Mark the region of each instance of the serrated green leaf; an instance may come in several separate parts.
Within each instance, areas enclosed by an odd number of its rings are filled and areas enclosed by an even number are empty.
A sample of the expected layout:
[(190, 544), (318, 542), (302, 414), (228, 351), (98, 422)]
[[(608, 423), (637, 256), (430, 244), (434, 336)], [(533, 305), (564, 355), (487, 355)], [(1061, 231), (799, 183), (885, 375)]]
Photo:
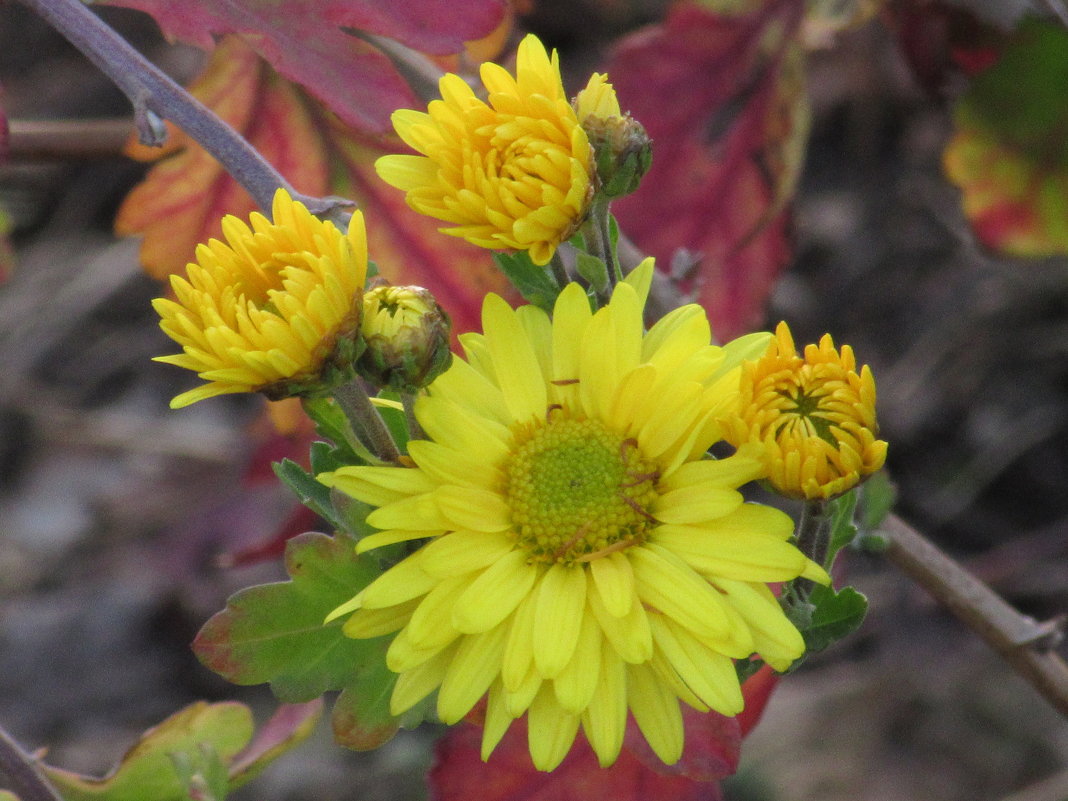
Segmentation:
[(279, 479), (294, 492), (302, 503), (321, 517), (334, 523), (334, 511), (330, 498), (330, 492), (329, 488), (317, 481), (314, 476), (292, 460), (287, 458), (272, 464), (272, 468)]
[(833, 564), (837, 553), (852, 542), (857, 534), (857, 527), (854, 522), (857, 499), (857, 490), (852, 490), (830, 502), (831, 519), (830, 528), (830, 542), (827, 557), (824, 566), (829, 569)]
[(494, 253), (493, 257), (497, 266), (527, 301), (547, 311), (551, 312), (560, 289), (545, 267), (533, 264), (525, 250), (515, 253)]
[(813, 606), (811, 621), (806, 629), (802, 630), (808, 652), (816, 652), (822, 650), (853, 632), (862, 624), (869, 604), (865, 596), (852, 587), (845, 587), (838, 591), (826, 586), (815, 586), (808, 599)]
[(248, 744), (253, 732), (252, 716), (248, 708), (242, 704), (231, 702), (212, 704), (198, 702), (180, 711), (144, 734), (136, 745), (127, 752), (116, 769), (104, 778), (93, 778), (42, 764), (42, 771), (66, 801), (188, 801), (187, 787), (176, 769), (176, 761), (190, 766), (202, 764), (208, 753), (221, 764), (227, 764)]
[(596, 292), (602, 292), (608, 286), (609, 278), (607, 265), (603, 260), (583, 251), (578, 251), (576, 255), (576, 270), (580, 276), (586, 280), (591, 288)]
[(344, 464), (364, 464), (353, 447), (354, 435), (343, 410), (331, 398), (311, 398), (303, 400), (303, 408), (315, 425), (318, 434), (331, 442), (338, 450), (338, 459)]
[(311, 532), (296, 536), (287, 543), (285, 562), (291, 581), (244, 588), (229, 599), (226, 609), (209, 619), (192, 644), (196, 655), (206, 666), (238, 685), (269, 682), (277, 698), (290, 703), (310, 701), (328, 690), (347, 687), (357, 667), (377, 658), (382, 644), (377, 640), (353, 640), (342, 635), (340, 620), (324, 627), (323, 620), (329, 612), (355, 595), (380, 573), (374, 561), (355, 555), (352, 539)]

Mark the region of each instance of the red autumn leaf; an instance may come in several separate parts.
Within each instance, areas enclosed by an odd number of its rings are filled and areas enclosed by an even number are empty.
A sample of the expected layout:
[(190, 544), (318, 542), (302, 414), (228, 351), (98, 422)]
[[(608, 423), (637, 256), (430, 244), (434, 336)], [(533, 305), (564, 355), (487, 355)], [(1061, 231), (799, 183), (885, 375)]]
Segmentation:
[(1064, 135), (1068, 125), (1068, 110), (1063, 99), (1068, 80), (1068, 31), (1056, 24), (1032, 20), (1021, 25), (995, 65), (978, 75), (954, 109), (955, 132), (944, 152), (944, 167), (949, 178), (963, 190), (962, 205), (979, 241), (991, 249), (1011, 256), (1040, 257), (1068, 254), (1068, 148)]
[(577, 738), (569, 754), (557, 768), (549, 773), (534, 770), (528, 751), (524, 721), (517, 721), (499, 744), (487, 763), (480, 760), (481, 728), (469, 723), (455, 725), (437, 744), (435, 763), (428, 776), (433, 801), (466, 801), (477, 798), (481, 801), (588, 801), (592, 799), (610, 799), (614, 801), (719, 801), (722, 797), (718, 784), (654, 771), (624, 748), (616, 762), (608, 768), (601, 768), (591, 748), (581, 736)]
[[(373, 171), (374, 158), (402, 147), (395, 139), (390, 148), (367, 136), (358, 135), (296, 87), (279, 76), (241, 40), (231, 36), (217, 46), (205, 70), (191, 87), (192, 93), (241, 133), (300, 191), (312, 195), (338, 194), (355, 200), (366, 216), (370, 251), (382, 274), (395, 284), (419, 284), (431, 290), (452, 317), (455, 331), (473, 330), (478, 324), (481, 299), (486, 291), (503, 291), (505, 282), (493, 267), (488, 252), (437, 232), (440, 223), (409, 210), (401, 193), (384, 184)], [(121, 234), (140, 234), (145, 238), (140, 257), (148, 272), (158, 278), (181, 271), (194, 254), (196, 244), (221, 235), (220, 219), (227, 213), (245, 217), (257, 207), (251, 199), (206, 151), (175, 130), (167, 155), (128, 196), (119, 211), (116, 227)], [(134, 145), (135, 154), (152, 158), (160, 152)]]
[(807, 107), (801, 77), (803, 52), (798, 32), (805, 6), (801, 0), (769, 0), (750, 13), (723, 17), (691, 2), (676, 5), (662, 24), (637, 32), (620, 43), (606, 69), (624, 107), (646, 127), (654, 142), (653, 165), (637, 192), (613, 206), (622, 227), (641, 249), (656, 256), (661, 269), (668, 269), (675, 249), (684, 248), (701, 258), (693, 278), (684, 288), (696, 289), (699, 302), (708, 310), (717, 337), (722, 340), (738, 335), (761, 321), (765, 300), (790, 256), (784, 207), (794, 189), (807, 133)]
[(389, 129), (389, 114), (398, 107), (410, 107), (414, 101), (410, 90), (389, 59), (375, 47), (341, 30), (351, 28), (395, 39), (417, 50), (440, 54), (459, 52), (464, 42), (485, 36), (501, 22), (505, 7), (504, 0), (409, 0), (403, 3), (386, 3), (373, 0), (233, 0), (223, 3), (206, 0), (107, 0), (108, 4), (138, 9), (153, 15), (166, 35), (209, 51), (219, 36), (239, 33), (255, 51), (273, 65), (280, 74), (301, 85), (326, 104), (347, 123), (362, 130), (381, 133)]
[(682, 776), (700, 782), (712, 782), (734, 774), (737, 770), (741, 740), (739, 721), (734, 717), (728, 717), (714, 712), (702, 713), (684, 706), (683, 719), (685, 730), (685, 743), (682, 756), (678, 762), (672, 765), (665, 765), (655, 754), (635, 725), (631, 725), (627, 730), (624, 747), (649, 769), (661, 774)]

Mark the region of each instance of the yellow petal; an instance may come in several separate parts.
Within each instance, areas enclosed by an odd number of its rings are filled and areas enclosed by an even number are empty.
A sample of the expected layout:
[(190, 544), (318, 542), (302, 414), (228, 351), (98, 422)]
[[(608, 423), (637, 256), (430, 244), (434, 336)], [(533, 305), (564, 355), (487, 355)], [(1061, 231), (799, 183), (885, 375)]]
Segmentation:
[(452, 612), (452, 623), (461, 631), (469, 633), (483, 632), (497, 625), (515, 610), (522, 599), (530, 592), (538, 573), (538, 568), (528, 562), (527, 556), (522, 550), (514, 550), (496, 561), (479, 575), (458, 598)]
[(537, 605), (535, 611), (533, 637), (535, 665), (543, 678), (553, 678), (559, 675), (571, 659), (580, 633), (587, 592), (585, 571), (582, 567), (555, 564), (542, 576), (537, 592)]
[(628, 665), (627, 670), (627, 693), (628, 705), (639, 727), (652, 749), (665, 764), (671, 765), (678, 761), (682, 754), (684, 733), (681, 714), (676, 697), (665, 688), (649, 665)]

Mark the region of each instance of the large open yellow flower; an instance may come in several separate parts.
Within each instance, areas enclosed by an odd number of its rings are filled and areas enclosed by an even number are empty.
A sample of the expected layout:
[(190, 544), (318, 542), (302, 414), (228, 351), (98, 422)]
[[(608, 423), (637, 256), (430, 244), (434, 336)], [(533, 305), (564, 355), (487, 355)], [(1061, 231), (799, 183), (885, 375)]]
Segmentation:
[(468, 84), (456, 74), (445, 74), (439, 84), (442, 99), (430, 102), (427, 113), (399, 109), (392, 117), (395, 130), (406, 143), (423, 155), (388, 155), (376, 161), (376, 171), (386, 182), (406, 192), (407, 203), (418, 212), (452, 224), (440, 230), (486, 248), (502, 250), (527, 250), (535, 264), (547, 264), (559, 244), (572, 235), (586, 214), (591, 196), (591, 154), (589, 142), (563, 89), (556, 52), (550, 58), (540, 40), (530, 34), (519, 44), (515, 78), (500, 66), (487, 61), (479, 72), (488, 93), (488, 103), (478, 98)]
[(744, 502), (735, 488), (761, 475), (761, 462), (744, 453), (713, 461), (705, 453), (720, 437), (718, 418), (736, 399), (739, 361), (762, 350), (768, 335), (749, 336), (723, 348), (712, 346), (705, 312), (695, 304), (679, 308), (643, 334), (642, 310), (652, 271), (651, 259), (617, 287), (608, 306), (592, 314), (584, 290), (572, 283), (559, 296), (552, 318), (532, 305), (513, 310), (500, 297), (488, 296), (483, 309), (484, 334), (461, 337), (465, 355), (431, 385), (415, 412), (429, 439), (408, 443), (414, 468), (344, 467), (319, 479), (375, 507), (367, 522), (381, 530), (360, 541), (359, 551), (399, 542), (432, 538), (332, 614), (331, 619), (351, 613), (342, 630), (356, 639), (397, 632), (387, 653), (387, 665), (400, 675), (391, 700), (397, 715), (436, 690), (438, 715), (454, 724), (488, 693), (482, 756), (486, 759), (514, 718), (527, 714), (530, 752), (538, 769), (552, 770), (567, 753), (580, 725), (602, 764), (613, 763), (621, 747), (628, 709), (659, 758), (673, 764), (683, 751), (683, 726), (678, 700), (733, 716), (744, 705), (732, 659), (757, 654), (781, 670), (802, 654), (804, 644), (766, 584), (803, 575), (825, 581), (826, 574), (789, 543), (792, 520), (776, 509)]
[(876, 388), (872, 372), (866, 364), (858, 371), (852, 349), (847, 344), (838, 353), (829, 334), (822, 337), (818, 345), (808, 344), (799, 357), (789, 327), (781, 321), (763, 356), (742, 366), (738, 411), (725, 419), (725, 437), (737, 447), (749, 443), (762, 448), (770, 483), (781, 493), (801, 499), (826, 499), (847, 491), (884, 465), (888, 443), (877, 439)]
[(208, 383), (174, 397), (170, 406), (176, 409), (219, 394), (260, 391), (274, 398), (297, 394), (321, 385), (330, 369), (347, 370), (356, 354), (367, 265), (367, 249), (363, 215), (356, 210), (345, 234), (331, 222), (319, 220), (281, 188), (273, 198), (272, 221), (257, 212), (250, 216), (251, 227), (231, 214), (222, 220), (226, 243), (214, 239), (197, 247), (196, 262), (187, 266), (188, 279), (174, 274), (170, 281), (176, 300), (157, 299), (153, 303), (161, 318), (160, 327), (183, 348), (184, 353), (155, 359), (192, 370)]

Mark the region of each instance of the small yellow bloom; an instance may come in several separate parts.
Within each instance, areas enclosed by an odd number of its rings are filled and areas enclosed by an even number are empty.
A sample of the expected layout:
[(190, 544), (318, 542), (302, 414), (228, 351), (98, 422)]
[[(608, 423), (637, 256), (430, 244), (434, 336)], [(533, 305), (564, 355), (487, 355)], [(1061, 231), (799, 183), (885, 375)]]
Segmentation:
[(483, 333), (461, 336), (464, 351), (416, 403), (415, 413), (428, 439), (409, 442), (410, 467), (346, 467), (317, 476), (323, 483), (377, 507), (366, 520), (379, 531), (359, 541), (359, 552), (398, 542), (429, 541), (330, 614), (351, 638), (394, 635), (385, 660), (398, 677), (390, 705), (399, 715), (436, 690), (439, 718), (455, 724), (483, 697), (487, 698), (482, 754), (487, 759), (513, 720), (527, 715), (529, 750), (538, 770), (552, 770), (565, 757), (581, 727), (603, 766), (616, 761), (630, 714), (660, 759), (673, 764), (683, 752), (683, 727), (679, 703), (734, 716), (744, 705), (733, 660), (757, 653), (772, 666), (784, 670), (805, 650), (801, 635), (787, 618), (766, 583), (804, 577), (827, 582), (827, 574), (790, 543), (793, 521), (775, 508), (745, 503), (736, 488), (764, 473), (760, 460), (745, 452), (720, 460), (706, 458), (706, 450), (722, 437), (718, 419), (735, 402), (740, 365), (767, 337), (745, 337), (722, 348), (711, 345), (708, 318), (696, 304), (681, 307), (644, 332), (641, 312), (652, 275), (651, 259), (617, 286), (609, 304), (593, 314), (584, 289), (571, 283), (559, 295), (552, 318), (532, 305), (515, 309), (493, 294), (483, 304)]
[(280, 188), (273, 199), (272, 221), (257, 212), (250, 216), (251, 227), (232, 215), (222, 221), (226, 243), (214, 239), (197, 247), (196, 262), (187, 265), (188, 279), (175, 275), (170, 278), (175, 300), (158, 299), (153, 302), (165, 333), (183, 347), (183, 353), (154, 359), (192, 370), (208, 383), (174, 397), (170, 406), (176, 409), (219, 394), (260, 391), (273, 399), (315, 391), (331, 383), (334, 371), (348, 372), (358, 351), (363, 289), (366, 277), (367, 250), (363, 216), (356, 210), (345, 234), (332, 223), (320, 220)]
[(789, 328), (782, 321), (762, 358), (743, 364), (738, 415), (723, 419), (727, 440), (737, 447), (749, 442), (762, 444), (769, 482), (783, 495), (805, 499), (829, 498), (847, 491), (884, 465), (888, 443), (876, 439), (878, 432), (875, 409), (876, 391), (873, 375), (866, 364), (857, 374), (855, 356), (848, 345), (837, 351), (829, 334), (804, 348), (804, 357), (798, 356)]
[(594, 165), (597, 178), (596, 193), (608, 199), (622, 197), (634, 191), (651, 166), (652, 156), (652, 143), (641, 123), (622, 112), (614, 89), (604, 74), (593, 74), (584, 89), (578, 93), (574, 101), (577, 116), (588, 137), (594, 153)]
[(515, 78), (495, 63), (483, 63), (480, 74), (488, 93), (488, 104), (477, 97), (469, 85), (457, 74), (445, 74), (439, 84), (442, 99), (430, 102), (427, 113), (400, 109), (392, 117), (397, 134), (421, 155), (388, 155), (376, 161), (376, 171), (386, 182), (407, 192), (407, 204), (418, 212), (452, 224), (440, 230), (486, 248), (502, 250), (527, 250), (535, 264), (546, 264), (560, 243), (572, 235), (586, 215), (591, 195), (591, 154), (589, 142), (563, 90), (556, 51), (550, 58), (538, 38), (528, 35), (519, 45)]

